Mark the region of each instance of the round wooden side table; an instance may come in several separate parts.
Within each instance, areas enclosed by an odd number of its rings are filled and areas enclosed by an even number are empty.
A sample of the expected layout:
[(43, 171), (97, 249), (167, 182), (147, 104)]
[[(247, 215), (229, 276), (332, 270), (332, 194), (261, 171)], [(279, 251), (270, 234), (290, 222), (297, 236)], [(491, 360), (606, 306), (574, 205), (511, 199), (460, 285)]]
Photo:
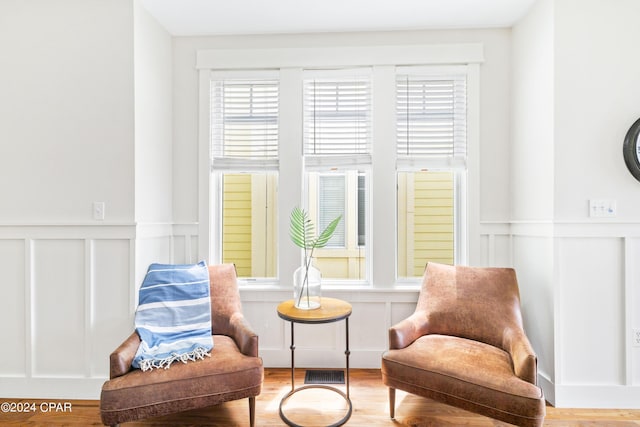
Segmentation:
[[(348, 406), (347, 414), (342, 419), (327, 427), (335, 427), (340, 426), (347, 422), (351, 415), (352, 411), (352, 405), (349, 394), (349, 325), (348, 321), (352, 311), (351, 304), (339, 299), (322, 297), (320, 308), (309, 310), (303, 310), (299, 309), (294, 306), (294, 299), (285, 301), (278, 305), (277, 310), (279, 317), (291, 323), (291, 391), (281, 399), (279, 409), (279, 413), (282, 420), (288, 425), (292, 427), (302, 427), (287, 418), (283, 411), (283, 405), (291, 396), (300, 391), (311, 388), (320, 388), (330, 390), (338, 394), (344, 398)], [(319, 324), (336, 322), (341, 320), (345, 320), (346, 334), (346, 347), (345, 351), (346, 363), (346, 372), (345, 379), (346, 393), (337, 388), (318, 384), (307, 385), (295, 388), (295, 358), (294, 329), (295, 323), (314, 324)]]

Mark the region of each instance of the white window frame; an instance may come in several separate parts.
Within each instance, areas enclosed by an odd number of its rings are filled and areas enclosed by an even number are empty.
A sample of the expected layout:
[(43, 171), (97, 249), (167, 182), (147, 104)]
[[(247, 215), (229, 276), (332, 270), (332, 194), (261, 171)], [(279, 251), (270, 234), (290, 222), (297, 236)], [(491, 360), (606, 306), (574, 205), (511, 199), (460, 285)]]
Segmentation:
[[(469, 252), (467, 244), (469, 237), (467, 214), (468, 184), (468, 153), (469, 143), (467, 134), (466, 140), (465, 155), (461, 158), (456, 156), (440, 157), (424, 157), (416, 156), (397, 158), (397, 172), (415, 172), (423, 170), (452, 172), (454, 176), (454, 264), (467, 264)], [(397, 67), (397, 75), (407, 74), (438, 79), (450, 79), (454, 76), (464, 76), (468, 78), (468, 65), (448, 66), (437, 65), (433, 66), (421, 66)], [(403, 283), (415, 283), (419, 278), (406, 277), (402, 278), (398, 277), (396, 282)], [(467, 110), (465, 121), (469, 121), (469, 114)], [(467, 83), (467, 101), (468, 99), (468, 81)]]
[(280, 90), (280, 123), (288, 123), (287, 129), (280, 128), (280, 156), (278, 218), (278, 282), (273, 284), (277, 289), (290, 290), (290, 275), (299, 264), (300, 255), (297, 247), (288, 241), (288, 209), (300, 203), (303, 192), (301, 152), (302, 130), (302, 70), (306, 68), (339, 68), (363, 66), (373, 66), (373, 132), (372, 150), (373, 160), (369, 182), (371, 218), (367, 234), (371, 240), (371, 281), (369, 285), (373, 288), (387, 288), (403, 284), (396, 281), (396, 229), (388, 224), (396, 224), (396, 183), (394, 178), (396, 170), (395, 120), (375, 120), (376, 117), (395, 117), (395, 65), (464, 65), (467, 70), (467, 192), (461, 199), (459, 221), (466, 225), (467, 235), (457, 262), (464, 263), (481, 262), (479, 223), (479, 119), (480, 65), (484, 60), (483, 45), (474, 43), (447, 44), (343, 47), (239, 49), (205, 49), (197, 52), (196, 67), (199, 73), (199, 120), (198, 125), (199, 165), (198, 257), (212, 261), (211, 214), (210, 203), (213, 197), (211, 184), (209, 142), (209, 78), (211, 70), (238, 69), (279, 69), (281, 81)]
[[(213, 202), (217, 206), (222, 206), (223, 194), (223, 174), (261, 173), (278, 175), (279, 167), (279, 157), (270, 157), (265, 159), (255, 158), (220, 157), (214, 158), (211, 147), (209, 151), (210, 163), (210, 175), (208, 184), (210, 189), (210, 198), (209, 203)], [(212, 81), (217, 80), (279, 80), (279, 72), (275, 70), (211, 70), (209, 76), (210, 86)], [(211, 209), (210, 218), (211, 234), (222, 237), (223, 223), (223, 213), (221, 209)], [(223, 255), (222, 238), (216, 239), (209, 238), (210, 256), (204, 259), (221, 261)], [(266, 284), (271, 284), (277, 281), (277, 272), (275, 278), (254, 277), (246, 278), (239, 278), (239, 282), (243, 283)]]
[[(303, 70), (303, 84), (306, 91), (308, 82), (319, 81), (321, 85), (327, 83), (330, 87), (334, 82), (345, 83), (357, 81), (360, 88), (367, 88), (358, 93), (361, 101), (366, 100), (365, 108), (358, 112), (356, 121), (360, 127), (356, 126), (359, 130), (365, 131), (356, 138), (356, 144), (337, 145), (337, 152), (327, 153), (313, 153), (307, 146), (303, 147), (303, 165), (305, 180), (305, 189), (309, 187), (308, 174), (314, 172), (319, 174), (330, 173), (362, 172), (370, 176), (372, 144), (372, 80), (373, 76), (372, 67), (348, 67), (328, 70), (312, 68)], [(356, 245), (358, 252), (364, 259), (365, 268), (357, 269), (359, 278), (343, 278), (327, 277), (324, 283), (341, 287), (350, 286), (364, 286), (371, 285), (371, 246), (366, 244), (363, 248)], [(352, 253), (353, 248), (348, 241), (354, 237), (349, 229), (348, 224), (347, 200), (345, 198), (345, 216), (341, 224), (345, 229), (344, 254)], [(322, 143), (334, 144), (337, 140), (320, 138), (320, 148), (325, 148)], [(318, 257), (334, 248), (328, 246), (324, 249), (318, 249)], [(305, 121), (305, 127), (309, 125), (310, 116), (303, 114)], [(311, 106), (306, 104), (307, 100), (303, 97), (304, 107), (308, 112)], [(307, 198), (309, 194), (304, 193), (301, 198), (308, 204)], [(308, 142), (309, 135), (305, 135), (304, 144)], [(368, 209), (366, 213), (370, 218), (372, 210)], [(328, 120), (329, 127), (334, 124)], [(316, 199), (314, 205), (319, 206)], [(344, 138), (337, 141), (344, 142)], [(351, 263), (348, 269), (352, 268)]]

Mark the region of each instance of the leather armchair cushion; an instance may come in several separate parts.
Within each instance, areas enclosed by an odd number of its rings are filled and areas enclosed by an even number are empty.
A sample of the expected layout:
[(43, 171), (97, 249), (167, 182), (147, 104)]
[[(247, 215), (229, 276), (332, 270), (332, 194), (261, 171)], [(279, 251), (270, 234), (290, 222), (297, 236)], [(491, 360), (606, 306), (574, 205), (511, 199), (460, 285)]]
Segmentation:
[(389, 386), (427, 397), (433, 398), (462, 408), (482, 413), (520, 425), (536, 425), (544, 415), (544, 400), (540, 389), (532, 383), (523, 380), (514, 375), (510, 354), (496, 347), (480, 342), (458, 337), (442, 335), (426, 335), (419, 338), (403, 350), (389, 350), (384, 354), (382, 362), (382, 373), (385, 383)]
[(134, 370), (123, 376), (113, 378), (104, 384), (101, 396), (101, 414), (103, 422), (109, 425), (141, 418), (163, 415), (217, 404), (226, 401), (255, 396), (260, 393), (263, 377), (262, 362), (260, 358), (243, 355), (239, 350), (233, 339), (224, 335), (214, 335), (215, 346), (211, 352), (211, 357), (184, 364), (179, 362), (173, 363), (169, 369), (159, 369), (145, 372)]

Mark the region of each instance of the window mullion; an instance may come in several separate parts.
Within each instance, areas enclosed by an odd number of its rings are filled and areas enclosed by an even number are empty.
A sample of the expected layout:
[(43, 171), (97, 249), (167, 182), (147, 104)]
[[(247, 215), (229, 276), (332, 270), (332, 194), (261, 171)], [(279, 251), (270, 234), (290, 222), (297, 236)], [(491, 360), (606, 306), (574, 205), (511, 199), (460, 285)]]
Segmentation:
[(279, 251), (278, 268), (278, 276), (282, 286), (291, 286), (292, 275), (296, 268), (300, 266), (301, 258), (301, 250), (292, 243), (289, 237), (289, 218), (291, 210), (296, 206), (303, 206), (303, 166), (301, 160), (302, 152), (303, 130), (302, 112), (303, 106), (302, 73), (301, 68), (289, 68), (280, 70), (280, 98), (279, 121), (283, 124), (279, 136), (279, 152), (280, 158), (279, 169), (278, 216), (278, 247)]
[(375, 231), (375, 244), (369, 243), (371, 258), (371, 280), (375, 287), (388, 287), (393, 285), (395, 281), (395, 264), (396, 232), (395, 227), (389, 225), (396, 223), (395, 201), (396, 189), (395, 171), (397, 154), (396, 149), (396, 127), (395, 66), (377, 66), (373, 68), (372, 107), (372, 116), (379, 119), (372, 122), (372, 149), (373, 155), (371, 180), (368, 184), (370, 192), (371, 219), (367, 225), (367, 236), (372, 236)]

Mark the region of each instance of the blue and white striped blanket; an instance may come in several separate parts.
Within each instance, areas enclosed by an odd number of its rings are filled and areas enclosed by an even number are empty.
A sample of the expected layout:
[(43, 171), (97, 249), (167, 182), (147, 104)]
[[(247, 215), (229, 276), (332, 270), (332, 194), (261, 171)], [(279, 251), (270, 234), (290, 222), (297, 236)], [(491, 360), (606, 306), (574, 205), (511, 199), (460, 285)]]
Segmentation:
[(211, 329), (211, 310), (209, 272), (205, 261), (195, 264), (172, 265), (168, 264), (151, 264), (139, 291), (139, 304), (135, 314), (135, 328), (141, 339), (141, 343), (131, 365), (144, 371), (156, 368), (169, 368), (172, 362), (179, 360), (185, 363), (190, 360), (201, 359), (209, 355), (213, 345)]

